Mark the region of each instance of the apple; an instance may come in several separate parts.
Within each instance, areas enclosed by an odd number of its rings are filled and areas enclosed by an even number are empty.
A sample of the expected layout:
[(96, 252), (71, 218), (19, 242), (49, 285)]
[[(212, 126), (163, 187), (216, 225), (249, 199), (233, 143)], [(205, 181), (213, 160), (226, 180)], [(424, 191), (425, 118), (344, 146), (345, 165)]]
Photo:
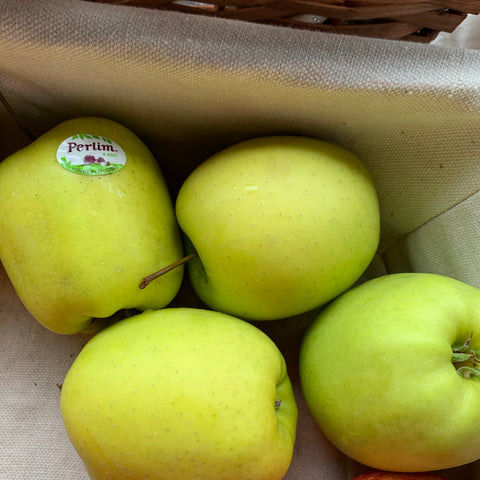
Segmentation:
[(87, 343), (73, 363), (64, 380), (60, 402), (62, 416), (67, 433), (93, 480), (117, 479), (128, 480), (152, 479), (185, 480), (281, 480), (291, 463), (296, 433), (297, 407), (283, 356), (270, 338), (259, 329), (247, 322), (222, 313), (194, 308), (166, 308), (158, 311), (148, 311), (117, 322), (98, 333)]
[(314, 319), (304, 336), (300, 349), (299, 366), (301, 386), (308, 408), (322, 432), (340, 450), (360, 463), (376, 469), (403, 472), (434, 471), (462, 465), (480, 459), (480, 361), (477, 353), (480, 348), (480, 290), (457, 280), (444, 276), (425, 273), (403, 273), (383, 276), (356, 286), (333, 301)]
[(268, 320), (286, 318), (312, 310), (329, 301), (349, 287), (360, 277), (374, 256), (379, 242), (379, 209), (377, 195), (371, 176), (356, 156), (343, 148), (317, 139), (295, 136), (271, 136), (244, 141), (223, 150), (204, 161), (186, 178), (179, 191), (176, 201), (177, 220), (186, 238), (186, 252), (198, 255), (187, 263), (190, 279), (197, 296), (210, 308), (250, 320)]
[(438, 475), (434, 473), (400, 473), (381, 471), (376, 471), (372, 472), (368, 472), (357, 476), (351, 480), (446, 480), (446, 477)]
[(102, 323), (99, 319), (109, 317), (123, 309), (153, 309), (165, 307), (176, 295), (183, 279), (182, 267), (165, 275), (147, 290), (138, 288), (143, 276), (183, 255), (183, 246), (175, 216), (174, 205), (158, 163), (143, 142), (130, 130), (111, 120), (95, 117), (82, 117), (61, 123), (0, 163), (0, 258), (19, 297), (30, 312), (40, 323), (54, 332), (68, 334), (80, 332)]

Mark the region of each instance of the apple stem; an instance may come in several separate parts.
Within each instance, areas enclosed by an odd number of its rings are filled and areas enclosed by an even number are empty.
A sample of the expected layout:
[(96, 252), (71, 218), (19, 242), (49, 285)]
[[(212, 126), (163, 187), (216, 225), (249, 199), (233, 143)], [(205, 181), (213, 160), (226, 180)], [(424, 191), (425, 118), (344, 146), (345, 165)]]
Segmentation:
[(194, 258), (198, 257), (198, 253), (195, 252), (184, 257), (163, 268), (158, 271), (144, 277), (141, 282), (139, 286), (140, 289), (143, 289), (154, 280), (159, 277), (165, 274), (181, 265), (185, 264), (190, 260)]

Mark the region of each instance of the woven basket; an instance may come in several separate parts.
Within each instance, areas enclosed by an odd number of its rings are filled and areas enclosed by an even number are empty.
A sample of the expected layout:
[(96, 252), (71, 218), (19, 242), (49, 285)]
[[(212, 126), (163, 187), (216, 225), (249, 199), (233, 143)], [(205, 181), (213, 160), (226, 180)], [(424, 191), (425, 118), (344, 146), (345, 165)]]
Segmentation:
[(470, 14), (480, 14), (480, 0), (311, 0), (204, 0), (200, 1), (182, 0), (88, 0), (93, 2), (135, 6), (195, 13), (253, 22), (288, 26), (341, 34), (422, 42), (427, 43), (431, 41), (441, 32), (451, 32)]

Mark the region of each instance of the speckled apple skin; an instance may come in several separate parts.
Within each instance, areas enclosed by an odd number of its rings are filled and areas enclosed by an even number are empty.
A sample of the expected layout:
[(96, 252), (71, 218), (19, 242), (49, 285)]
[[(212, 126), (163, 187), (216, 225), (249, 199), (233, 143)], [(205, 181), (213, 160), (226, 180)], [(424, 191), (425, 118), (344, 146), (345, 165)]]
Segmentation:
[(220, 313), (204, 310), (179, 308), (147, 312), (121, 321), (97, 334), (82, 350), (66, 376), (61, 393), (61, 411), (68, 434), (93, 480), (280, 480), (285, 474), (292, 459), (298, 411), (283, 356), (268, 336), (249, 323)]
[(480, 458), (480, 379), (474, 375), (469, 378), (459, 375), (452, 363), (452, 348), (469, 342), (477, 352), (480, 347), (480, 290), (450, 277), (425, 273), (403, 273), (383, 276), (367, 282), (348, 291), (326, 307), (311, 324), (302, 342), (299, 361), (302, 390), (310, 411), (322, 431), (341, 451), (363, 464), (375, 469), (402, 472), (436, 471), (466, 464)]
[[(183, 267), (176, 269), (142, 290), (138, 287), (143, 277), (181, 258), (183, 250), (172, 199), (158, 163), (144, 143), (129, 129), (108, 119), (95, 117), (82, 117), (63, 122), (0, 163), (0, 258), (17, 293), (25, 306), (38, 321), (52, 331), (64, 334), (76, 333), (90, 327), (92, 318), (105, 318), (124, 308), (163, 308), (177, 295), (183, 277)], [(126, 153), (126, 165), (113, 174), (89, 176), (72, 173), (61, 166), (56, 157), (57, 148), (65, 139), (77, 134), (104, 136), (119, 144)]]
[(324, 304), (353, 284), (367, 267), (376, 251), (379, 239), (379, 209), (377, 195), (371, 176), (357, 156), (342, 148), (316, 139), (292, 136), (258, 138), (237, 144), (220, 152), (206, 160), (191, 173), (182, 186), (176, 201), (176, 212), (179, 225), (199, 255), (198, 259), (189, 262), (189, 273), (194, 289), (205, 303), (214, 309), (252, 320), (270, 320), (300, 314)]

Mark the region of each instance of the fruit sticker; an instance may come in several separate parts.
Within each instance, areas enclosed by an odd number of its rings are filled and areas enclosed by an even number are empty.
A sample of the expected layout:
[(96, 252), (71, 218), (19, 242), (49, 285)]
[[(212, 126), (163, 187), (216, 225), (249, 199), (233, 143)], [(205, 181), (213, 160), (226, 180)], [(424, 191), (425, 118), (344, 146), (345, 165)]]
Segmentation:
[(76, 134), (62, 141), (57, 150), (56, 158), (62, 167), (71, 172), (84, 175), (104, 175), (113, 173), (121, 169), (126, 163), (126, 155), (123, 149), (114, 141), (105, 137), (91, 134)]

